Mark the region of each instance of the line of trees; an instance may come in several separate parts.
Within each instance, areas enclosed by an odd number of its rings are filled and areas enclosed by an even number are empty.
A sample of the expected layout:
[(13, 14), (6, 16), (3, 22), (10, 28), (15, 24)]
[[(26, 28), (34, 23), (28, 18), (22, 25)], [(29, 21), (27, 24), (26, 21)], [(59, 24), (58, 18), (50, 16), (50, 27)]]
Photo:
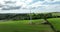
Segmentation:
[(52, 13), (47, 13), (43, 14), (45, 13), (38, 14), (33, 13), (29, 14), (0, 14), (0, 20), (30, 20), (30, 15), (32, 19), (38, 19), (49, 18), (55, 18), (57, 16), (53, 16)]

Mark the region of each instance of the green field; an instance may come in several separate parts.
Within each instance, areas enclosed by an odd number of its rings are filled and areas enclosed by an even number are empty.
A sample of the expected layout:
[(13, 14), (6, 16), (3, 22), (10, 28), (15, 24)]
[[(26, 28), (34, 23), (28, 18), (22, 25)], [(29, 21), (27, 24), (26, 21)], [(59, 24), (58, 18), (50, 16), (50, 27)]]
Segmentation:
[(56, 30), (60, 31), (60, 18), (50, 18), (52, 19), (48, 19), (50, 23), (52, 23)]
[(44, 20), (43, 19), (39, 19), (37, 20), (31, 20), (31, 22), (35, 23), (33, 24), (29, 24), (30, 22), (30, 20), (26, 20), (14, 21), (11, 20), (7, 22), (8, 21), (4, 22), (0, 22), (0, 32), (53, 32), (49, 25), (44, 25), (40, 23)]
[[(53, 31), (50, 26), (45, 24), (40, 24), (45, 20), (41, 19), (36, 19), (38, 20), (19, 20), (15, 21), (11, 20), (8, 20), (4, 22), (5, 21), (1, 22), (3, 21), (0, 21), (0, 32), (53, 32)], [(52, 23), (56, 30), (60, 31), (60, 18), (51, 18), (47, 20), (51, 23)], [(34, 24), (31, 24), (32, 23)]]

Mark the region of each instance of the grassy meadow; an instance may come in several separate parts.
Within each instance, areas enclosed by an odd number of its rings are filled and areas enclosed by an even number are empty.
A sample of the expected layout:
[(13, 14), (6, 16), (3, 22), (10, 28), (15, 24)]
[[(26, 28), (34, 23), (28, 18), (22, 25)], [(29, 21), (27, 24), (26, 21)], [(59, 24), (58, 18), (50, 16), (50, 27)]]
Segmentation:
[(52, 23), (56, 30), (60, 31), (60, 18), (50, 18), (52, 19), (48, 19), (50, 23)]
[[(30, 20), (32, 21), (28, 20), (23, 20), (13, 21), (11, 20), (7, 22), (0, 22), (0, 32), (53, 32), (53, 31), (50, 27), (49, 25), (44, 25), (40, 23), (44, 20), (42, 19), (38, 19), (36, 20)], [(35, 23), (33, 24), (28, 24), (31, 22)]]

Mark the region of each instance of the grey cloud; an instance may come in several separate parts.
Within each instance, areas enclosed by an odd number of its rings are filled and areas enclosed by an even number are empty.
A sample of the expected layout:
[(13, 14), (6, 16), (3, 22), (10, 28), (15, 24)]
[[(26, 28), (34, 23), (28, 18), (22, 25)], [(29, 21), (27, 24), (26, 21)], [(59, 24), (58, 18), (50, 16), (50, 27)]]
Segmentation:
[(47, 2), (41, 3), (44, 5), (49, 5), (60, 4), (60, 1), (55, 1), (57, 2)]
[(16, 3), (16, 1), (5, 1), (4, 0), (5, 4), (10, 3)]
[(5, 5), (0, 4), (0, 8), (1, 8)]
[(21, 8), (21, 6), (17, 6), (13, 7), (12, 5), (12, 7), (6, 6), (8, 7), (3, 7), (2, 10), (16, 10)]

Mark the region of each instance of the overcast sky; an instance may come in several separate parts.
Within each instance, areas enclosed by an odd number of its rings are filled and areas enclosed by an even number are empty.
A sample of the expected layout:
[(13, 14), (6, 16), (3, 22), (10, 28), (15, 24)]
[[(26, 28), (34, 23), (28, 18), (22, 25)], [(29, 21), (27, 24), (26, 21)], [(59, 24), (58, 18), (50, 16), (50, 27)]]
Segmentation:
[(0, 13), (36, 13), (49, 12), (60, 12), (60, 0), (0, 0)]

